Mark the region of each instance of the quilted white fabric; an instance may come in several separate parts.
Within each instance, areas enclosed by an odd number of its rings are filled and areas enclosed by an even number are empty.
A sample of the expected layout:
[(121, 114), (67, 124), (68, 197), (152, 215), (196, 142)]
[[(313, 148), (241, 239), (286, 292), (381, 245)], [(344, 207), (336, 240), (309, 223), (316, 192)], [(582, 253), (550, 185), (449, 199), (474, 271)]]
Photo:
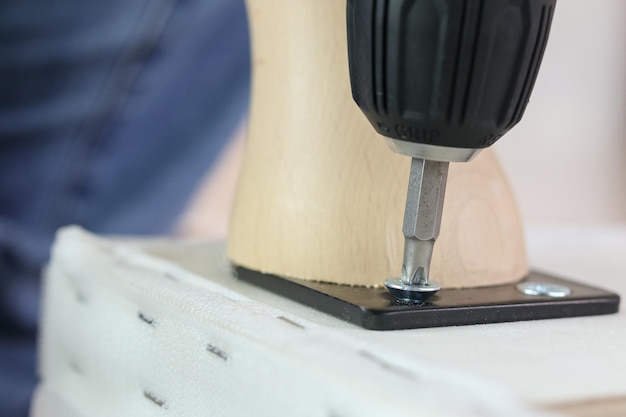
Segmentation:
[[(374, 332), (358, 329), (285, 300), (249, 296), (263, 291), (246, 289), (248, 284), (239, 283), (241, 292), (227, 288), (232, 279), (225, 263), (219, 261), (220, 246), (200, 246), (172, 243), (137, 243), (97, 237), (73, 226), (60, 232), (46, 276), (44, 312), (40, 351), (41, 383), (32, 406), (32, 417), (179, 416), (299, 416), (334, 417), (427, 416), (431, 417), (464, 416), (543, 416), (547, 414), (530, 408), (507, 389), (463, 371), (445, 365), (435, 357), (420, 352), (420, 343), (431, 346), (435, 332), (452, 334), (460, 328), (402, 332)], [(451, 349), (471, 360), (478, 346), (468, 343), (468, 331), (479, 327), (464, 327), (455, 346), (442, 342), (442, 355)], [(479, 336), (482, 344), (489, 345), (489, 339)], [(204, 276), (191, 271), (207, 270)], [(506, 329), (501, 337), (510, 337)], [(166, 259), (180, 259), (178, 264)]]

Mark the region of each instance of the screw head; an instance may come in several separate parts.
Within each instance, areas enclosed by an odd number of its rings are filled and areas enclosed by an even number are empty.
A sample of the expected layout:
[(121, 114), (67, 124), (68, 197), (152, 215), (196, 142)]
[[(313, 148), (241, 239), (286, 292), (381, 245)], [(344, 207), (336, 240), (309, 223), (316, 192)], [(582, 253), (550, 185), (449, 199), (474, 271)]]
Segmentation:
[(548, 283), (536, 282), (524, 282), (516, 285), (517, 290), (527, 295), (534, 296), (564, 297), (565, 297), (571, 294), (571, 289), (567, 287), (560, 285)]
[(406, 303), (422, 303), (426, 301), (436, 294), (441, 288), (439, 284), (433, 281), (429, 281), (426, 285), (419, 284), (413, 285), (407, 284), (400, 278), (390, 278), (385, 283), (386, 287), (395, 298), (398, 301)]

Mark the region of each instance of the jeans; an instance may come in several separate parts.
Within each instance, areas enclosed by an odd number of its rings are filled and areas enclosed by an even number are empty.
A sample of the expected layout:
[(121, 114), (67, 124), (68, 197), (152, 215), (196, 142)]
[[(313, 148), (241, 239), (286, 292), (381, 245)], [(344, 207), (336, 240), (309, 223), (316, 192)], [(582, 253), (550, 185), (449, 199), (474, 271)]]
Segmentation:
[(250, 70), (248, 36), (243, 0), (112, 0), (93, 2), (74, 0), (6, 0), (0, 3), (0, 417), (26, 416), (29, 399), (36, 380), (34, 368), (35, 342), (37, 327), (40, 270), (47, 260), (56, 229), (64, 225), (77, 223), (94, 232), (104, 234), (159, 234), (169, 232), (193, 191), (247, 111)]

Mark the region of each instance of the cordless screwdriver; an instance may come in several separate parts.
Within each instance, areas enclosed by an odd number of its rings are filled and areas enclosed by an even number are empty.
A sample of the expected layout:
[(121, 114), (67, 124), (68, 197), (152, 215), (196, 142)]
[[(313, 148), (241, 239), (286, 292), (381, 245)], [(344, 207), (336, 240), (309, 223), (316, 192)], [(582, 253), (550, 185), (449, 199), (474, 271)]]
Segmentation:
[(449, 162), (468, 162), (481, 150), (490, 146), (521, 120), (533, 88), (548, 37), (556, 0), (347, 0), (347, 19), (349, 66), (353, 98), (378, 133), (384, 136), (393, 151), (412, 157), (406, 206), (402, 231), (405, 237), (404, 256), (400, 278), (390, 278), (384, 283), (398, 301), (421, 304), (441, 289), (439, 285), (430, 279), (430, 265), (434, 246), (440, 228)]

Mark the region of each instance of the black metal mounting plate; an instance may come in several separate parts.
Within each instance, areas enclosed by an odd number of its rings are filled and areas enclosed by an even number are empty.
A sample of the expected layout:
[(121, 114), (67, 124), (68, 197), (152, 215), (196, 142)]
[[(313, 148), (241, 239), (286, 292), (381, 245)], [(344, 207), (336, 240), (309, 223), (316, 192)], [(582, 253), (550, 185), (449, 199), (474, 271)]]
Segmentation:
[(385, 288), (371, 288), (306, 281), (281, 277), (235, 266), (235, 272), (240, 279), (367, 329), (376, 330), (393, 330), (519, 321), (608, 314), (618, 312), (620, 297), (614, 293), (543, 273), (533, 271), (521, 281), (535, 281), (566, 286), (571, 289), (571, 294), (564, 297), (534, 296), (526, 295), (515, 289), (518, 283), (467, 289), (442, 289), (425, 304), (399, 304)]

